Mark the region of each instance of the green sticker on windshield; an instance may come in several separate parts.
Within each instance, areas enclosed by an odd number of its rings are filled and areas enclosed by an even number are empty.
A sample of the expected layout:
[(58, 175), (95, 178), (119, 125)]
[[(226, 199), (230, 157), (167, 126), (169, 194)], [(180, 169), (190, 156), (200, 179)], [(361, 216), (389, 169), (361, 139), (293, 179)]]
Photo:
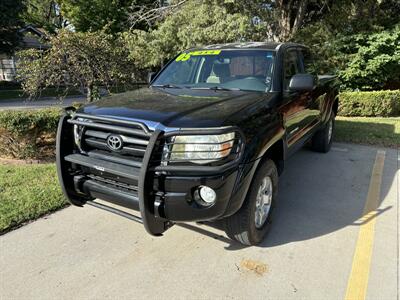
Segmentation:
[(212, 55), (219, 55), (221, 52), (221, 50), (199, 50), (190, 52), (186, 53), (183, 53), (178, 56), (175, 61), (186, 61), (192, 56)]

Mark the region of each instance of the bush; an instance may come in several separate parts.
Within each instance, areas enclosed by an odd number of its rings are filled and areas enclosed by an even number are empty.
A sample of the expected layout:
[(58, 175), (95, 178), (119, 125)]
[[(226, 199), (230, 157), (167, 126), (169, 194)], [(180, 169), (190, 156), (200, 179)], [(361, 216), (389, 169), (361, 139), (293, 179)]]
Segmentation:
[(346, 68), (338, 73), (344, 88), (367, 90), (372, 90), (389, 89), (393, 87), (398, 88), (400, 83), (400, 25), (397, 26), (391, 30), (386, 30), (375, 33), (363, 33), (355, 35), (343, 40), (344, 45), (341, 50), (348, 56), (349, 60)]
[(43, 90), (51, 86), (69, 86), (76, 89), (83, 87), (87, 90), (87, 100), (92, 101), (100, 97), (100, 87), (105, 87), (108, 91), (115, 86), (130, 83), (134, 80), (133, 75), (137, 73), (132, 60), (128, 58), (129, 52), (125, 47), (122, 39), (103, 32), (73, 32), (66, 30), (61, 30), (57, 35), (50, 38), (51, 48), (45, 52), (35, 49), (28, 49), (18, 52), (18, 66), (17, 78), (21, 81), (23, 90), (31, 98), (37, 98)]
[(362, 92), (342, 92), (339, 96), (339, 115), (344, 116), (378, 117), (393, 117), (400, 116), (400, 90), (394, 90), (392, 91), (384, 91)]
[(17, 82), (0, 81), (0, 90), (8, 90), (21, 89), (21, 84)]
[(23, 159), (54, 159), (55, 153), (55, 140), (58, 122), (61, 112), (60, 108), (45, 109), (25, 111), (4, 111), (0, 112), (0, 157)]

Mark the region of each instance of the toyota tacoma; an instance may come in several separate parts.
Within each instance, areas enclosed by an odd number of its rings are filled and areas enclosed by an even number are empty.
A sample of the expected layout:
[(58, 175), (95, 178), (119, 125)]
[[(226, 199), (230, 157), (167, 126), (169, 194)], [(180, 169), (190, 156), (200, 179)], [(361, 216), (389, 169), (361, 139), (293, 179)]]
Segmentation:
[[(149, 73), (149, 87), (110, 96), (77, 109), (67, 108), (60, 120), (57, 135), (57, 171), (62, 190), (71, 203), (78, 206), (88, 204), (102, 208), (142, 223), (149, 234), (158, 236), (176, 223), (222, 220), (227, 235), (245, 245), (255, 245), (261, 242), (271, 226), (271, 218), (277, 201), (278, 179), (289, 156), (307, 143), (315, 151), (328, 152), (331, 147), (335, 118), (338, 108), (338, 85), (335, 76), (317, 74), (315, 62), (306, 46), (293, 43), (263, 43), (254, 42), (215, 45), (190, 49), (179, 54), (156, 73)], [(138, 213), (127, 212), (126, 208), (138, 211)]]

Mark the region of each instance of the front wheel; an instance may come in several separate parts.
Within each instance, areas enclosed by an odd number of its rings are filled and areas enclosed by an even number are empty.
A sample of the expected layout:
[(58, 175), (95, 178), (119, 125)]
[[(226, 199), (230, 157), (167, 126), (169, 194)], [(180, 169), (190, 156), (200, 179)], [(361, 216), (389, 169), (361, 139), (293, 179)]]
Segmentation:
[(276, 202), (278, 187), (278, 173), (275, 165), (273, 161), (268, 159), (259, 166), (249, 190), (243, 205), (237, 213), (225, 219), (225, 231), (229, 237), (245, 245), (257, 245), (263, 240), (269, 229), (271, 224), (271, 216)]

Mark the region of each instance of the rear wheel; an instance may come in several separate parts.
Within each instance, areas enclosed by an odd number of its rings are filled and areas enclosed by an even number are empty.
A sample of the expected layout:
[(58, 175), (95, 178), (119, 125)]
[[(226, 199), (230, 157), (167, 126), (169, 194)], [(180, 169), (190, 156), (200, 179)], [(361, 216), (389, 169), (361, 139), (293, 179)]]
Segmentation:
[(263, 240), (269, 229), (271, 224), (271, 215), (275, 205), (277, 195), (278, 181), (278, 173), (275, 165), (273, 161), (268, 159), (259, 166), (249, 190), (243, 205), (237, 213), (225, 219), (225, 231), (229, 237), (245, 245), (254, 245), (258, 244)]
[(311, 148), (315, 151), (325, 153), (329, 152), (330, 148), (331, 148), (333, 136), (335, 125), (335, 116), (336, 115), (332, 114), (329, 120), (324, 127), (315, 133), (311, 141)]

